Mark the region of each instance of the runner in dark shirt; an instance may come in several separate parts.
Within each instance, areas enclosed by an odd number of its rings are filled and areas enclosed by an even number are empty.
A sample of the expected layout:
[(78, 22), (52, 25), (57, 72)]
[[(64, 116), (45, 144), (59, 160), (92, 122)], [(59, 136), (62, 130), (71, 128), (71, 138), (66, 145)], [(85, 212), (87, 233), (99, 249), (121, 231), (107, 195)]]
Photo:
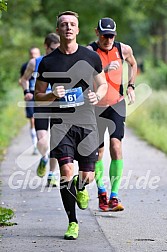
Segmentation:
[[(79, 227), (75, 211), (75, 204), (77, 200), (78, 207), (85, 210), (88, 206), (89, 197), (85, 186), (94, 180), (94, 169), (97, 158), (98, 134), (94, 109), (94, 105), (104, 96), (107, 90), (107, 85), (102, 68), (100, 57), (94, 52), (77, 44), (76, 37), (79, 33), (78, 22), (78, 17), (77, 13), (68, 11), (60, 14), (57, 21), (57, 32), (60, 37), (60, 46), (51, 54), (43, 58), (38, 68), (39, 76), (36, 83), (35, 98), (39, 103), (49, 101), (52, 107), (51, 149), (51, 156), (57, 158), (60, 168), (61, 179), (60, 184), (60, 191), (65, 210), (69, 219), (69, 225), (64, 237), (66, 239), (77, 239)], [(79, 169), (79, 175), (73, 178), (74, 172), (74, 159), (78, 161)], [(44, 94), (49, 82), (52, 87), (52, 93)], [(94, 93), (94, 85), (97, 85), (97, 91)]]

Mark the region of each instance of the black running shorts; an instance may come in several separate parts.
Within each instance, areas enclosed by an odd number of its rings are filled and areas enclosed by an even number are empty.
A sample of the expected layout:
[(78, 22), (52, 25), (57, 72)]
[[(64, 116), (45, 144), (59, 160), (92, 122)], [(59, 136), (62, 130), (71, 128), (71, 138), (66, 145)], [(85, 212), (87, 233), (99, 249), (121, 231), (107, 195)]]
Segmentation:
[[(81, 127), (68, 124), (51, 124), (51, 147), (50, 145), (51, 152), (50, 156), (58, 159), (58, 161), (67, 157), (71, 157), (73, 161), (74, 159), (78, 161), (79, 165), (79, 170), (86, 171), (94, 171), (94, 165), (97, 160), (98, 156), (98, 135), (97, 126), (95, 125), (85, 125)], [(68, 164), (68, 160), (67, 158), (67, 162)]]
[(110, 138), (116, 138), (120, 140), (121, 141), (124, 136), (125, 117), (126, 115), (126, 107), (125, 100), (123, 100), (118, 103), (112, 106), (106, 107), (108, 108), (102, 107), (97, 107), (95, 108), (97, 124), (99, 133), (99, 146), (100, 148), (104, 146), (104, 134), (107, 128), (110, 136)]

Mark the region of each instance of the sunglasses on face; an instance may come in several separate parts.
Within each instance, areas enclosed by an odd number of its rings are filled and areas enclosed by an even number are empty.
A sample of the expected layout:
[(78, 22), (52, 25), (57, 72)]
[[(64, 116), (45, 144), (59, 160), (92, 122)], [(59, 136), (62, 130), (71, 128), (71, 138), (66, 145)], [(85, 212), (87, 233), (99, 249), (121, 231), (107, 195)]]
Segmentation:
[(110, 34), (103, 34), (105, 35), (101, 35), (101, 38), (109, 39), (110, 38), (111, 39), (116, 35)]

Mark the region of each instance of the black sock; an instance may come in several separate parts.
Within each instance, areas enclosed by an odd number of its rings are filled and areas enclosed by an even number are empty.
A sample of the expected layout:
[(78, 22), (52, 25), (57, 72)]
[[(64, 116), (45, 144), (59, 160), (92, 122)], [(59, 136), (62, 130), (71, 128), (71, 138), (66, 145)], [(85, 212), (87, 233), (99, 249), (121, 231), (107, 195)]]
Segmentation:
[(60, 191), (63, 204), (69, 220), (69, 224), (70, 222), (74, 222), (78, 223), (76, 216), (76, 211), (75, 207), (76, 201), (76, 191), (74, 186), (74, 182), (72, 181), (73, 182), (69, 181), (71, 182), (60, 182)]

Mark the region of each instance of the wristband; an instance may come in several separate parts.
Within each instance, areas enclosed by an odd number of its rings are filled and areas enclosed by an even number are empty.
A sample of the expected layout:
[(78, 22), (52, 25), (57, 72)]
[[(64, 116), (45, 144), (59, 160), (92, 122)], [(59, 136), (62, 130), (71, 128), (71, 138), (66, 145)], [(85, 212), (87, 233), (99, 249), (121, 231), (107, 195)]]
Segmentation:
[(24, 91), (24, 95), (27, 95), (25, 94), (30, 93), (30, 90), (29, 89), (25, 89)]
[(128, 84), (127, 88), (132, 87), (133, 91), (135, 88), (135, 84)]

